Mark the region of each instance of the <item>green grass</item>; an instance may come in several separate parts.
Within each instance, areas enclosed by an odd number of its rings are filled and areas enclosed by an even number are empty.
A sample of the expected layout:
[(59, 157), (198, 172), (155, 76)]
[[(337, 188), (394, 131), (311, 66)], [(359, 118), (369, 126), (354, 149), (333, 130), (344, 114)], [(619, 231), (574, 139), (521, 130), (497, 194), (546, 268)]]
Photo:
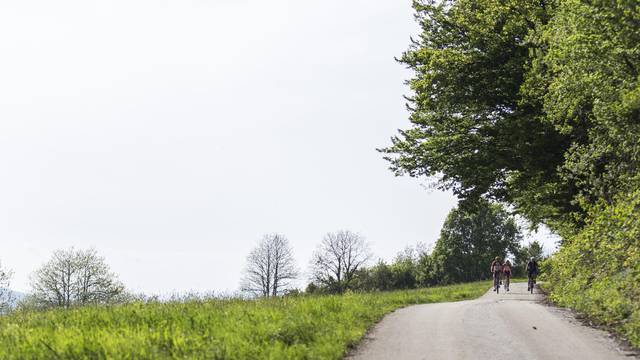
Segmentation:
[(305, 296), (253, 301), (233, 300), (212, 300), (166, 303), (137, 303), (108, 307), (86, 307), (69, 310), (18, 312), (0, 319), (0, 359), (163, 359), (176, 358), (199, 359), (339, 359), (362, 338), (366, 331), (386, 314), (398, 308), (413, 304), (463, 300), (475, 298), (483, 294), (490, 286), (489, 281), (417, 290), (331, 296)]

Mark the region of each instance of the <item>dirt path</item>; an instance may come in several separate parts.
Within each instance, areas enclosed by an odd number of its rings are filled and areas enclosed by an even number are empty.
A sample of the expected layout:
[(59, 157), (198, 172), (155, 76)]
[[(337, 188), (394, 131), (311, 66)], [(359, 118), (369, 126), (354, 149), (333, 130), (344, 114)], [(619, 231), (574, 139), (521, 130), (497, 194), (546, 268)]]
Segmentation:
[(490, 291), (478, 300), (469, 301), (411, 306), (397, 311), (385, 317), (370, 333), (360, 346), (348, 359), (357, 360), (390, 359), (394, 360), (425, 359), (539, 359), (543, 360), (570, 359), (588, 360), (593, 359), (637, 359), (637, 357), (618, 349), (615, 341), (609, 338), (604, 332), (581, 325), (568, 311), (541, 304), (542, 295), (532, 295), (527, 292), (526, 283), (512, 284), (510, 292), (497, 294)]

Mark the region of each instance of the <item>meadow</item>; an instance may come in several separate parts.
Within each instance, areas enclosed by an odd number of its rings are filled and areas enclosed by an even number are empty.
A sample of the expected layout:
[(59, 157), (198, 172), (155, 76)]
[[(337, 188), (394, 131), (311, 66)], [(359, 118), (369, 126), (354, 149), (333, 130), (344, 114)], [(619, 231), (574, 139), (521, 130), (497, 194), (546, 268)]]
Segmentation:
[(18, 311), (0, 319), (0, 359), (7, 359), (225, 359), (340, 359), (362, 338), (366, 331), (386, 314), (396, 309), (414, 304), (467, 300), (481, 296), (490, 286), (489, 281), (414, 290), (370, 293), (349, 293), (342, 295), (295, 296), (260, 300), (222, 299), (194, 300), (182, 302), (137, 302), (114, 306), (88, 306), (68, 310), (58, 309), (43, 311)]

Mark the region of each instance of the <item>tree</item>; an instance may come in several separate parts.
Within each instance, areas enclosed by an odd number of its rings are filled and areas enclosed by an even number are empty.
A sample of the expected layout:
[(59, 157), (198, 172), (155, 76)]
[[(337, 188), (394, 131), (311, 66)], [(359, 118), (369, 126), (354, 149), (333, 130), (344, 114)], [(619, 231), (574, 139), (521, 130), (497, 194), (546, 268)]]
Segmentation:
[(328, 291), (340, 293), (349, 288), (358, 269), (365, 265), (371, 257), (368, 243), (359, 234), (346, 230), (326, 234), (322, 241), (312, 256), (311, 264), (313, 275), (313, 281), (325, 287)]
[(473, 281), (490, 278), (489, 267), (491, 262), (497, 255), (503, 259), (509, 254), (517, 254), (522, 236), (520, 230), (515, 221), (500, 205), (483, 201), (472, 207), (460, 207), (452, 209), (443, 225), (440, 236), (431, 255), (431, 261), (432, 271), (438, 283), (449, 283)]
[(12, 305), (14, 300), (12, 291), (9, 288), (12, 275), (13, 274), (11, 270), (4, 269), (0, 263), (0, 314), (6, 313), (10, 309)]
[(52, 258), (32, 275), (32, 298), (39, 306), (48, 307), (54, 306), (67, 308), (78, 305), (97, 304), (105, 304), (119, 301), (124, 294), (124, 286), (120, 283), (115, 274), (111, 272), (103, 257), (100, 257), (94, 249), (84, 250), (78, 250), (71, 248), (67, 250), (58, 250), (54, 252)]
[(417, 266), (420, 255), (425, 251), (421, 248), (423, 244), (418, 244), (415, 248), (411, 247), (407, 247), (396, 255), (396, 257), (389, 267), (392, 274), (392, 289), (406, 289), (415, 288), (418, 284), (417, 280), (418, 276)]
[(475, 201), (481, 197), (518, 204), (521, 212), (534, 221), (557, 219), (574, 210), (572, 187), (556, 171), (564, 160), (564, 152), (571, 142), (551, 124), (538, 120), (542, 115), (542, 105), (519, 92), (531, 61), (530, 54), (537, 50), (538, 44), (529, 41), (529, 35), (539, 25), (549, 21), (548, 6), (551, 1), (529, 0), (469, 0), (447, 1), (418, 0), (413, 3), (423, 32), (399, 60), (416, 73), (408, 83), (413, 94), (408, 98), (412, 127), (392, 139), (392, 146), (382, 150), (397, 175), (426, 176), (437, 178), (439, 188), (452, 190), (461, 200)]
[(526, 275), (526, 265), (531, 257), (540, 262), (545, 258), (544, 252), (544, 248), (542, 244), (536, 240), (535, 240), (521, 247), (515, 254), (514, 264), (514, 276), (522, 276)]
[(543, 260), (544, 256), (544, 250), (543, 245), (536, 240), (534, 240), (527, 245), (522, 247), (520, 252), (524, 257), (525, 259), (529, 259), (533, 258), (537, 261)]
[(583, 226), (587, 208), (602, 199), (610, 203), (615, 195), (631, 191), (640, 167), (640, 70), (638, 21), (640, 9), (635, 0), (605, 1), (557, 0), (415, 0), (414, 5), (422, 33), (399, 60), (416, 74), (408, 82), (412, 92), (408, 99), (412, 126), (392, 139), (392, 146), (382, 150), (396, 174), (435, 177), (440, 188), (452, 190), (461, 200), (472, 202), (480, 198), (496, 200), (514, 205), (516, 211), (535, 224), (543, 223), (564, 234), (574, 233)]
[(381, 258), (374, 266), (368, 267), (361, 267), (355, 272), (353, 280), (349, 285), (349, 289), (360, 291), (384, 291), (393, 289), (393, 274), (389, 266)]
[(282, 295), (290, 289), (291, 281), (297, 278), (298, 274), (292, 249), (288, 241), (283, 235), (277, 234), (267, 234), (258, 243), (256, 247), (252, 250), (247, 258), (247, 264), (244, 277), (241, 286), (243, 291), (249, 292), (259, 296), (266, 297)]

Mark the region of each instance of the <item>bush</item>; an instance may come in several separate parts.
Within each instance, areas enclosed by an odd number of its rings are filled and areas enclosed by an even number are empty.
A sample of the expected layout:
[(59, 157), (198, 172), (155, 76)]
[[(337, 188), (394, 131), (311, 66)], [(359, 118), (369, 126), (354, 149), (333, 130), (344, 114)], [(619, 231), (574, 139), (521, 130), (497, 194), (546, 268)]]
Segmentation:
[(602, 324), (613, 326), (636, 346), (640, 345), (640, 190), (620, 197), (612, 205), (602, 204), (590, 208), (586, 226), (577, 234), (566, 238), (560, 251), (542, 265), (549, 269), (547, 278), (552, 299), (560, 305), (570, 307), (591, 317)]

